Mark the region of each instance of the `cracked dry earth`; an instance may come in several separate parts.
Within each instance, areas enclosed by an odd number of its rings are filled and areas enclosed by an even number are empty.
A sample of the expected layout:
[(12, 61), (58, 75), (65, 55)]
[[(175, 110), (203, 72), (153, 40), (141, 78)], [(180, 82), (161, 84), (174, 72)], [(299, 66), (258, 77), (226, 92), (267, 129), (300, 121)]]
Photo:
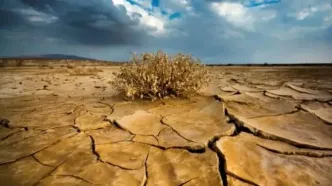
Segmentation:
[(117, 71), (119, 67), (102, 67), (104, 71), (92, 76), (75, 76), (68, 74), (60, 68), (44, 69), (29, 67), (1, 69), (0, 90), (0, 185), (39, 185), (113, 185), (148, 186), (152, 185), (173, 186), (207, 185), (211, 186), (286, 185), (332, 185), (332, 82), (331, 67), (216, 67), (210, 68), (215, 77), (208, 87), (201, 90), (199, 95), (186, 100), (138, 101), (125, 101), (118, 97), (108, 82), (112, 77), (112, 72)]

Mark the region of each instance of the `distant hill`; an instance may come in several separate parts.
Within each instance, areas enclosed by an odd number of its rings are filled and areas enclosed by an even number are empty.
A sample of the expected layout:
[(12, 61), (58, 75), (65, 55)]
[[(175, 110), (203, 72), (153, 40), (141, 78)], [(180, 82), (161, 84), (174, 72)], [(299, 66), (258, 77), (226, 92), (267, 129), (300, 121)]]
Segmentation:
[(75, 63), (75, 65), (119, 65), (123, 64), (124, 61), (112, 61), (100, 60), (82, 57), (73, 55), (55, 54), (46, 54), (44, 55), (31, 55), (21, 56), (1, 57), (0, 55), (0, 67), (11, 67), (32, 66), (45, 66), (49, 65), (56, 66), (56, 65), (61, 66), (67, 65), (69, 63)]
[(38, 57), (49, 59), (65, 59), (80, 60), (97, 60), (95, 59), (88, 58), (72, 55), (56, 54), (45, 54), (47, 55), (42, 55)]
[(25, 56), (7, 57), (0, 57), (2, 59), (48, 59), (61, 60), (65, 59), (72, 60), (88, 60), (97, 61), (99, 60), (88, 58), (73, 55), (57, 54), (46, 54), (44, 55), (34, 55), (36, 56), (30, 55)]

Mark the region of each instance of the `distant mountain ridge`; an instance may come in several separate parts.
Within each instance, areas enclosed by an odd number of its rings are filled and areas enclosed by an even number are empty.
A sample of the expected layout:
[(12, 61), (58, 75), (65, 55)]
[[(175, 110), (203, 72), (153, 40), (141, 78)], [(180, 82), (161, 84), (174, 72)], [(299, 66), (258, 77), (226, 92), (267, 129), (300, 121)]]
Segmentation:
[(65, 59), (72, 60), (89, 60), (98, 61), (98, 60), (90, 58), (82, 57), (73, 55), (59, 54), (46, 54), (44, 55), (32, 55), (22, 56), (4, 57), (0, 57), (1, 60), (1, 58), (10, 59), (48, 59), (65, 60)]

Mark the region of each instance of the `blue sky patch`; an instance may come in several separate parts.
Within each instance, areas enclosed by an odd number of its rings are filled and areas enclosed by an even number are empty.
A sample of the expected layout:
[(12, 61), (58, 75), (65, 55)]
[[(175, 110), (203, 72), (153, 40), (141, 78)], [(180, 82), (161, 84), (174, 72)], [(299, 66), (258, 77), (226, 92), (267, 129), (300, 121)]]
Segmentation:
[(154, 7), (159, 7), (160, 6), (159, 1), (160, 0), (152, 0), (151, 4), (153, 8)]
[(179, 12), (177, 12), (172, 14), (169, 16), (170, 21), (171, 20), (178, 18), (181, 18), (181, 13)]
[(162, 15), (167, 15), (168, 14), (167, 11), (163, 10), (161, 10)]
[(128, 2), (132, 5), (134, 5), (138, 6), (148, 12), (149, 15), (152, 15), (153, 9), (151, 8), (147, 8), (143, 6), (139, 3), (133, 0), (125, 0)]
[(128, 0), (126, 1), (133, 5), (135, 5), (142, 6), (140, 4), (135, 1), (131, 0)]
[(249, 7), (255, 7), (263, 5), (274, 4), (279, 3), (282, 1), (280, 0), (265, 0), (261, 1), (253, 0), (249, 0), (249, 1), (244, 3), (244, 6)]

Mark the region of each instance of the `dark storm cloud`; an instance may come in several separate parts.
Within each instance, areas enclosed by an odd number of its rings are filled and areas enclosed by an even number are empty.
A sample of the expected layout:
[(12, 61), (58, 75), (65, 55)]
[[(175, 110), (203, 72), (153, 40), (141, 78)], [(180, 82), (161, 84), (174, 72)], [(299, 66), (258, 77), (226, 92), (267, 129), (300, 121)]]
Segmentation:
[[(331, 12), (332, 6), (328, 6), (329, 0), (299, 0), (282, 1), (276, 0), (179, 0), (164, 0), (152, 5), (150, 0), (4, 0), (0, 1), (0, 56), (29, 55), (55, 53), (70, 54), (92, 58), (112, 60), (128, 60), (131, 52), (149, 52), (161, 49), (170, 53), (184, 52), (192, 54), (207, 63), (212, 62), (217, 63), (256, 62), (260, 63), (287, 62), (330, 62), (332, 45), (332, 16)], [(176, 19), (168, 19), (174, 13), (181, 13), (180, 17)]]
[(12, 2), (16, 1), (17, 5), (21, 5), (20, 8), (12, 8), (9, 3), (0, 5), (0, 25), (1, 29), (15, 30), (15, 31), (19, 30), (36, 35), (47, 37), (57, 38), (71, 44), (81, 44), (95, 46), (100, 46), (130, 44), (139, 44), (140, 40), (143, 36), (142, 32), (133, 29), (134, 26), (138, 24), (138, 22), (129, 18), (126, 14), (126, 10), (124, 8), (120, 9), (114, 6), (112, 1), (97, 0), (81, 1), (45, 0), (41, 1), (33, 0), (13, 0)]
[(7, 27), (8, 28), (12, 28), (10, 27), (16, 26), (20, 24), (25, 22), (25, 21), (22, 17), (15, 13), (4, 9), (0, 9), (0, 28), (2, 29)]

